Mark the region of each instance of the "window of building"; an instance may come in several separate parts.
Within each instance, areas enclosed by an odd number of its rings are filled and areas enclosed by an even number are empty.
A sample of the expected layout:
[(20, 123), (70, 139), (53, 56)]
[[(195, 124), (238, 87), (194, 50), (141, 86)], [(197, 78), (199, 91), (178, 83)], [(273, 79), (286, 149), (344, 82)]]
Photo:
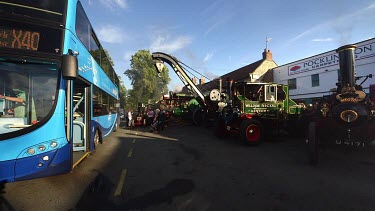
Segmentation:
[(312, 87), (316, 87), (320, 85), (319, 78), (319, 74), (315, 74), (311, 75), (311, 77)]
[(294, 79), (288, 79), (288, 86), (290, 90), (296, 89), (297, 88), (296, 79), (297, 78), (292, 78)]

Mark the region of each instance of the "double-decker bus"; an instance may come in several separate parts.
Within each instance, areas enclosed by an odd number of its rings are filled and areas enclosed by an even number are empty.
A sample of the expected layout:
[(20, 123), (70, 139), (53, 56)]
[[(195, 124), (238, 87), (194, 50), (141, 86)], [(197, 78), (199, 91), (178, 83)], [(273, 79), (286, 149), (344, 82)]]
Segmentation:
[(117, 128), (119, 118), (117, 114), (119, 94), (118, 84), (119, 80), (111, 65), (110, 59), (101, 45), (80, 2), (76, 0), (35, 0), (31, 1), (19, 0), (0, 0), (0, 182), (11, 182), (36, 178), (65, 173), (71, 171), (82, 158), (95, 151), (96, 146), (108, 135)]

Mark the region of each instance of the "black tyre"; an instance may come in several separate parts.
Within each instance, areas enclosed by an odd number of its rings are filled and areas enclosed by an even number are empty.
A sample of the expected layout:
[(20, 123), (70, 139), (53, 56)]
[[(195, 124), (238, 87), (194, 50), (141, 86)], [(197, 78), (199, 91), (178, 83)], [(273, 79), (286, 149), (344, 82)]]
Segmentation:
[(94, 143), (95, 149), (96, 149), (98, 145), (101, 141), (100, 140), (100, 135), (98, 130), (95, 130), (94, 139)]
[(113, 132), (117, 132), (118, 128), (118, 122), (116, 120), (115, 125), (113, 131)]
[(314, 166), (318, 164), (319, 162), (319, 137), (317, 133), (316, 127), (316, 123), (314, 122), (310, 122), (308, 126), (308, 138), (307, 142), (308, 154), (309, 163)]
[(226, 138), (224, 137), (228, 136), (228, 132), (225, 127), (225, 123), (224, 119), (223, 119), (219, 117), (216, 121), (215, 123), (215, 127), (214, 132), (215, 136), (219, 138)]
[(259, 121), (251, 119), (247, 119), (247, 120), (242, 121), (240, 127), (240, 134), (241, 140), (250, 145), (258, 145), (261, 141), (263, 137), (263, 127), (261, 123)]
[(200, 109), (202, 108), (198, 108), (193, 111), (193, 121), (194, 125), (199, 126), (203, 124), (206, 118), (206, 114), (205, 110)]

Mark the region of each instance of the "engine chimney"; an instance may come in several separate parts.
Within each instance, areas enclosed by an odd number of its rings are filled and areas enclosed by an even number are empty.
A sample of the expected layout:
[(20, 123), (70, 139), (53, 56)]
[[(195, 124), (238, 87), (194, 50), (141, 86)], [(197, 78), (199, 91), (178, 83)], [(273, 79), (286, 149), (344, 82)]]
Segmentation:
[(339, 80), (341, 83), (341, 88), (348, 87), (346, 86), (354, 87), (355, 85), (355, 78), (354, 57), (354, 50), (358, 47), (355, 45), (346, 45), (337, 49), (336, 51), (339, 55), (339, 61), (340, 71)]
[(232, 90), (233, 80), (228, 78), (227, 77), (226, 83), (227, 81), (227, 94), (229, 98), (228, 103), (228, 107), (230, 107), (231, 109), (232, 105), (233, 95)]

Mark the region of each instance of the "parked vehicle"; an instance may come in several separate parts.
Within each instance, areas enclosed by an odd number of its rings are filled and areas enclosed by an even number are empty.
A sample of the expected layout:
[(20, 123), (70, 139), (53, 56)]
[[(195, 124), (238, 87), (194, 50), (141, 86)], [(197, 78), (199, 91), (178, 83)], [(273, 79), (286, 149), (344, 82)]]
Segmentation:
[(222, 109), (216, 122), (215, 132), (216, 136), (222, 138), (232, 133), (239, 133), (241, 140), (248, 144), (255, 145), (259, 144), (266, 135), (270, 135), (279, 136), (287, 133), (291, 133), (295, 132), (293, 127), (297, 126), (297, 123), (304, 106), (296, 104), (293, 100), (289, 98), (288, 87), (287, 85), (269, 83), (239, 82), (232, 83), (234, 82), (231, 80), (227, 80), (227, 93), (226, 106)]

